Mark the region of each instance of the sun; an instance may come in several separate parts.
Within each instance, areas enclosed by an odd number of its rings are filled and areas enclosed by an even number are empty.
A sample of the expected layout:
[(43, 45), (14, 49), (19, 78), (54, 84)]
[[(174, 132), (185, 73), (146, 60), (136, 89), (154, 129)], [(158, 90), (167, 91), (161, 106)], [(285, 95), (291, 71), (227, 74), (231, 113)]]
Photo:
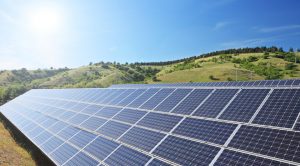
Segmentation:
[(36, 33), (41, 34), (51, 34), (58, 31), (61, 23), (62, 23), (62, 17), (59, 11), (55, 9), (49, 8), (39, 8), (41, 9), (34, 10), (29, 12), (28, 17), (28, 25), (31, 30)]

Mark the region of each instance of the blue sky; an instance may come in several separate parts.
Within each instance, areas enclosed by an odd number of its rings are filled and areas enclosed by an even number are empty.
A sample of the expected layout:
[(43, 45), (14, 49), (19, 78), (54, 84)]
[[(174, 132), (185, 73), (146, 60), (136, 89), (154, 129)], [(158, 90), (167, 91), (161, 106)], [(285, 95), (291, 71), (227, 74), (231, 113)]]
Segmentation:
[(276, 45), (287, 49), (291, 47), (300, 48), (300, 0), (274, 0), (270, 1), (254, 0), (145, 0), (53, 0), (46, 1), (34, 0), (0, 0), (0, 69), (10, 69), (26, 67), (30, 69), (56, 67), (76, 67), (88, 64), (90, 62), (109, 61), (126, 62), (149, 61), (164, 61), (187, 57), (222, 49), (232, 48)]

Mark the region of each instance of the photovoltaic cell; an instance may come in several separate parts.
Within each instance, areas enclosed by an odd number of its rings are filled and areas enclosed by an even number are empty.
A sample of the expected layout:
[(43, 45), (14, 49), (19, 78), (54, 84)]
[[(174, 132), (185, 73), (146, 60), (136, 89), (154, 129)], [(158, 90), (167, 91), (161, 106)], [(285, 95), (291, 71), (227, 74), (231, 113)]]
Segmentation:
[(49, 141), (48, 139), (43, 145), (42, 143), (41, 147), (46, 153), (50, 153), (51, 152), (57, 148), (64, 143), (62, 140), (54, 136), (50, 138), (49, 137)]
[(119, 146), (119, 144), (105, 138), (99, 137), (96, 138), (96, 139), (83, 149), (86, 151), (96, 157), (100, 160), (103, 160), (112, 152)]
[(161, 114), (157, 113), (152, 113), (152, 112), (148, 114), (140, 121), (139, 121), (138, 125), (139, 125), (151, 128), (168, 132), (182, 119), (182, 117), (170, 115)]
[(176, 90), (167, 98), (160, 104), (153, 110), (155, 110), (159, 111), (168, 112), (172, 110), (188, 93), (192, 91), (192, 89), (178, 89)]
[(248, 151), (265, 155), (269, 156), (283, 159), (291, 161), (300, 162), (300, 132), (295, 132), (280, 130), (264, 128), (255, 127), (251, 126), (242, 126), (238, 131), (235, 136), (230, 143), (229, 146), (239, 149)]
[(300, 90), (298, 89), (275, 89), (269, 97), (268, 99), (254, 120), (253, 123), (261, 124), (266, 125), (282, 127), (291, 128), (293, 125), (300, 111)]
[(127, 131), (130, 127), (131, 126), (124, 124), (118, 122), (110, 121), (105, 124), (99, 129), (96, 131), (98, 132), (109, 137), (115, 138), (116, 139), (120, 136), (126, 131)]
[(72, 137), (69, 141), (70, 142), (77, 146), (77, 147), (82, 148), (84, 147), (89, 143), (96, 138), (96, 135), (88, 132), (86, 131), (81, 130), (81, 131)]
[(254, 114), (268, 93), (270, 89), (243, 89), (231, 103), (222, 114), (220, 117), (220, 119), (232, 120), (235, 121), (248, 122)]
[(122, 100), (116, 105), (120, 106), (125, 106), (132, 102), (132, 101), (142, 94), (147, 90), (145, 89), (138, 89), (132, 93), (128, 96)]
[(129, 148), (124, 146), (122, 146), (116, 150), (112, 155), (105, 160), (105, 164), (106, 163), (110, 165), (123, 165), (138, 166), (145, 165), (150, 159), (150, 157), (145, 155), (144, 154)]
[(99, 162), (87, 155), (81, 152), (80, 152), (77, 154), (70, 160), (64, 165), (69, 166), (77, 166), (75, 165), (82, 166), (86, 165), (91, 166), (96, 166), (100, 163)]
[(86, 120), (86, 121), (81, 124), (80, 125), (80, 126), (89, 130), (95, 131), (97, 129), (104, 124), (107, 120), (102, 118), (94, 117), (90, 117), (90, 118)]
[(164, 162), (157, 159), (153, 159), (148, 165), (149, 166), (172, 166), (169, 164)]
[(206, 120), (197, 119), (187, 118), (175, 129), (173, 133), (181, 135), (206, 141), (223, 145), (235, 129), (237, 125), (235, 124), (231, 124)]
[(142, 94), (142, 95), (138, 97), (129, 104), (128, 106), (131, 107), (137, 108), (145, 102), (157, 92), (161, 89), (156, 89), (152, 88), (150, 89), (149, 89)]
[(49, 155), (57, 162), (57, 163), (61, 165), (65, 163), (69, 159), (79, 151), (70, 145), (68, 144), (64, 144), (62, 145)]
[(136, 127), (132, 127), (127, 133), (121, 137), (120, 141), (124, 142), (131, 145), (147, 151), (149, 151), (153, 148), (154, 148), (157, 143), (164, 138), (165, 135), (164, 134), (148, 130)]
[(111, 107), (104, 107), (104, 108), (97, 112), (95, 115), (98, 116), (106, 118), (110, 118), (116, 114), (121, 110), (121, 108)]
[(124, 109), (116, 115), (113, 119), (114, 119), (125, 122), (134, 124), (135, 123), (147, 113), (144, 111), (140, 111), (132, 109)]
[(246, 165), (265, 166), (267, 165), (272, 166), (293, 166), (290, 164), (288, 164), (277, 161), (251, 155), (229, 150), (224, 150), (221, 155), (215, 163), (214, 165), (217, 166), (223, 166), (242, 165)]
[(169, 95), (175, 90), (173, 89), (161, 89), (161, 90), (156, 93), (156, 94), (140, 107), (140, 108), (145, 109), (151, 110), (153, 109), (161, 102)]
[(233, 97), (237, 92), (239, 90), (235, 89), (217, 89), (199, 108), (195, 111), (193, 115), (198, 116), (215, 118), (222, 110), (226, 105)]
[(191, 113), (197, 108), (200, 104), (212, 91), (211, 89), (195, 89), (192, 93), (188, 94), (190, 95), (184, 99), (172, 112), (172, 113), (185, 114), (189, 115)]
[(214, 156), (218, 153), (219, 149), (218, 147), (214, 147), (209, 145), (203, 144), (180, 138), (177, 138), (173, 136), (169, 136), (158, 146), (153, 153), (159, 156), (170, 160), (182, 165), (209, 165), (212, 160), (213, 160)]

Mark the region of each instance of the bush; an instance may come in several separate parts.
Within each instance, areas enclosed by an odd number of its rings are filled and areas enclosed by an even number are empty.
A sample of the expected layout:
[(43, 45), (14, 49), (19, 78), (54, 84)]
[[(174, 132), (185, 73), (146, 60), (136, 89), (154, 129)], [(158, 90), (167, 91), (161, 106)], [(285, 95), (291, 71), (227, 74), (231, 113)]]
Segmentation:
[(293, 63), (289, 63), (285, 65), (285, 69), (288, 70), (292, 70), (297, 66)]

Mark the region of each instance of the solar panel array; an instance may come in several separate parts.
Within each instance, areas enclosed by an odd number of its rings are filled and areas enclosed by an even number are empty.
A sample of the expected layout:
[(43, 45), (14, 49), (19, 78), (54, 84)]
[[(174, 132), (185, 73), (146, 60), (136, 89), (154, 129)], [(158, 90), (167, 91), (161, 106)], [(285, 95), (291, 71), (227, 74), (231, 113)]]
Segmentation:
[[(51, 89), (32, 90), (0, 107), (0, 112), (57, 165), (148, 165), (152, 166), (177, 165), (300, 165), (300, 80), (268, 81), (223, 83), (195, 83), (191, 86), (186, 84), (128, 85), (117, 85), (109, 88), (87, 89)], [(222, 84), (227, 86), (217, 86)]]

